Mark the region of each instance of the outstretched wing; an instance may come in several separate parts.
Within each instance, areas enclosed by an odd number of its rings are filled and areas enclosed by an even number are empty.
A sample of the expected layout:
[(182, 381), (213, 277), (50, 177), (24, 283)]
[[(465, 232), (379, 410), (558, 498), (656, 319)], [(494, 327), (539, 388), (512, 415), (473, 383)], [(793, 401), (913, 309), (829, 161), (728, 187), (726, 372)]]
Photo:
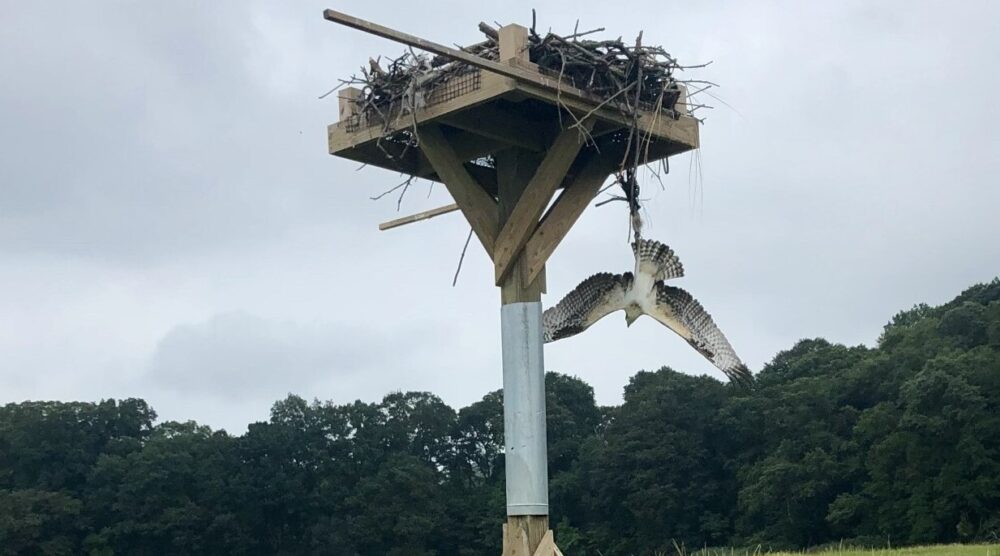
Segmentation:
[(632, 273), (617, 275), (607, 273), (599, 273), (588, 278), (582, 282), (556, 305), (546, 310), (543, 315), (543, 336), (546, 343), (574, 335), (582, 331), (607, 314), (625, 308), (625, 295), (633, 280)]
[(749, 386), (753, 380), (750, 371), (739, 358), (726, 338), (699, 302), (683, 289), (665, 285), (661, 282), (654, 287), (655, 301), (648, 314), (684, 338), (694, 348), (708, 359), (734, 382)]

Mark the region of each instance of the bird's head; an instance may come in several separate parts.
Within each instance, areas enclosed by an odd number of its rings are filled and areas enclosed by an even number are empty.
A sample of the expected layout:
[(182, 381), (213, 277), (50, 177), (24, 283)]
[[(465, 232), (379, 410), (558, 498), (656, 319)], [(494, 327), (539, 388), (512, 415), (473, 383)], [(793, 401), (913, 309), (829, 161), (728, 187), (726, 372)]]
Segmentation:
[(625, 314), (626, 322), (627, 326), (631, 326), (631, 324), (643, 314), (641, 310), (637, 305), (631, 305), (625, 308)]

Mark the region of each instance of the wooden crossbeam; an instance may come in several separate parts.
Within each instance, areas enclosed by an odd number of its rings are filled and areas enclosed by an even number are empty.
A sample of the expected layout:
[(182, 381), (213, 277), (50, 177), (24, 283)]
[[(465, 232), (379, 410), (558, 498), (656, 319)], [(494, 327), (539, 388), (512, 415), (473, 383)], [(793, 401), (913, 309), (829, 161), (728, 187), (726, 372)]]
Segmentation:
[(429, 124), (421, 128), (419, 133), (420, 147), (451, 195), (459, 206), (487, 253), (492, 257), (499, 227), (499, 220), (497, 203), (470, 174), (438, 125)]
[(614, 168), (620, 156), (606, 152), (602, 154), (595, 153), (562, 192), (552, 207), (544, 217), (524, 248), (524, 281), (529, 283), (544, 270), (547, 260), (596, 195), (600, 188)]
[(494, 257), (496, 285), (500, 285), (511, 269), (514, 262), (538, 225), (538, 221), (559, 185), (563, 180), (581, 148), (583, 143), (583, 134), (589, 131), (594, 123), (591, 118), (581, 124), (582, 129), (566, 129), (562, 131), (550, 148), (529, 182), (497, 238)]
[(445, 206), (439, 207), (425, 211), (392, 220), (379, 224), (379, 230), (384, 231), (408, 224), (430, 219), (445, 214), (459, 210), (459, 206), (453, 203)]

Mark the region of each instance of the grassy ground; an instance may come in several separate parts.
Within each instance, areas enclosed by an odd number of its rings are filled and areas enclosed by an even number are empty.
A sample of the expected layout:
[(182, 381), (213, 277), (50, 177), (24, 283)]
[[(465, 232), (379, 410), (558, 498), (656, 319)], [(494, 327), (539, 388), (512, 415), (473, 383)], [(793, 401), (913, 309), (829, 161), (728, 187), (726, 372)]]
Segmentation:
[(699, 552), (699, 556), (801, 556), (805, 554), (812, 554), (832, 556), (1000, 556), (1000, 544), (981, 545), (945, 545), (914, 547), (895, 549), (880, 548), (870, 549), (831, 549), (812, 552), (781, 552), (721, 550), (717, 551)]

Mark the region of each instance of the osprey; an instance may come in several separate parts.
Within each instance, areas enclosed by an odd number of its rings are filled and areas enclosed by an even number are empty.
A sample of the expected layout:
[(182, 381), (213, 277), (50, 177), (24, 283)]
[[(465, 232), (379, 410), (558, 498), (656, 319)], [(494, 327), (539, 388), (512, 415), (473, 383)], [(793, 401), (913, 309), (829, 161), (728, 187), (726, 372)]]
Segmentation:
[(664, 281), (684, 276), (683, 266), (671, 248), (657, 241), (637, 239), (632, 245), (635, 261), (635, 273), (614, 274), (600, 273), (586, 279), (554, 306), (543, 313), (543, 336), (546, 343), (578, 334), (606, 315), (619, 310), (625, 310), (626, 324), (630, 325), (643, 314), (649, 315), (679, 335), (729, 377), (733, 381), (749, 386), (752, 382), (752, 375), (703, 307), (686, 290), (666, 285)]

